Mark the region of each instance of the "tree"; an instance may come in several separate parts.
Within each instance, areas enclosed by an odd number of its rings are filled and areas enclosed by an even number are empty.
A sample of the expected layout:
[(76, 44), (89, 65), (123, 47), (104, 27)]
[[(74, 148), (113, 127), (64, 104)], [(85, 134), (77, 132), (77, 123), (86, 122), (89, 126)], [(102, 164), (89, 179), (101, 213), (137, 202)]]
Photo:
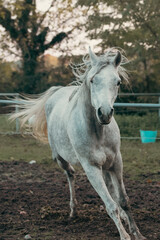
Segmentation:
[[(134, 75), (133, 85), (137, 91), (157, 91), (160, 86), (160, 83), (158, 77), (160, 73), (160, 69), (157, 67), (160, 63), (160, 30), (159, 26), (160, 18), (160, 0), (134, 0), (136, 1), (128, 0), (93, 0), (95, 1), (87, 0), (79, 0), (77, 4), (88, 6), (92, 13), (88, 15), (88, 20), (86, 26), (88, 32), (91, 39), (100, 39), (102, 40), (100, 44), (103, 50), (109, 47), (118, 46), (124, 48), (127, 54), (132, 61), (133, 68), (136, 69), (137, 75)], [(138, 79), (135, 82), (135, 76)]]
[(50, 10), (58, 1), (53, 1), (49, 9), (45, 13), (41, 13), (37, 12), (36, 7), (36, 0), (18, 0), (14, 1), (0, 0), (0, 24), (5, 32), (5, 36), (10, 38), (11, 41), (14, 45), (19, 52), (20, 50), (22, 61), (22, 71), (23, 73), (21, 83), (25, 92), (29, 93), (33, 93), (35, 91), (38, 80), (36, 76), (36, 70), (38, 62), (37, 60), (39, 56), (43, 54), (46, 50), (61, 42), (65, 38), (66, 38), (68, 33), (60, 30), (48, 41), (48, 35), (50, 31), (49, 26), (46, 26), (45, 22), (47, 17)]
[(12, 75), (14, 71), (13, 67), (13, 63), (3, 62), (0, 61), (0, 78), (1, 82), (0, 87), (0, 92), (5, 92), (6, 89), (9, 93), (11, 88), (12, 90), (14, 86), (13, 87), (14, 83), (12, 81)]

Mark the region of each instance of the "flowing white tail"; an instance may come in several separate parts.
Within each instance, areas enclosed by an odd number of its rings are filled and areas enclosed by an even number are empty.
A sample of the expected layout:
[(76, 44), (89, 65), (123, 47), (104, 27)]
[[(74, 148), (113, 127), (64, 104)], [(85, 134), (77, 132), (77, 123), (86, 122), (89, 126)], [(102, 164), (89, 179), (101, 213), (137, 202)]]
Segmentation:
[(9, 119), (12, 121), (18, 118), (19, 118), (20, 122), (20, 125), (21, 129), (29, 126), (32, 130), (33, 134), (33, 136), (43, 142), (48, 142), (47, 125), (45, 113), (45, 104), (49, 97), (57, 91), (60, 87), (51, 87), (51, 88), (42, 94), (41, 95), (37, 95), (37, 98), (24, 97), (26, 98), (24, 99), (18, 99), (21, 101), (19, 105), (18, 105), (21, 110), (17, 113), (12, 113)]

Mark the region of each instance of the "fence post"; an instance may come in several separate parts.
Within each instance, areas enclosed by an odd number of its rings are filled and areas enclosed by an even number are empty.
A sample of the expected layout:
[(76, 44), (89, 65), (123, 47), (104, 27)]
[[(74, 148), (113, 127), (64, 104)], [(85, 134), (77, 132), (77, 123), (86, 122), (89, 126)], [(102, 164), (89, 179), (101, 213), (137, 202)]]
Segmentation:
[[(16, 133), (19, 133), (19, 128), (20, 130), (19, 123), (19, 118), (16, 118)], [(16, 103), (15, 110), (15, 112), (18, 113), (19, 111), (19, 107)]]
[[(160, 107), (158, 112), (159, 120), (160, 118)], [(160, 95), (159, 97), (159, 105), (160, 103)]]

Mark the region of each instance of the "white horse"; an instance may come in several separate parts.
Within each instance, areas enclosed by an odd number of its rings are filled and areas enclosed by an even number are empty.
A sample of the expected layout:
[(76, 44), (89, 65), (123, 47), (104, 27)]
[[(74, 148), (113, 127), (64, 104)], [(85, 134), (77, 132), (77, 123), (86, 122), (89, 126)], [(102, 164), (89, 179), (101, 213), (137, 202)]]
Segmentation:
[(127, 196), (122, 177), (123, 173), (123, 167), (120, 149), (120, 134), (119, 129), (113, 115), (113, 105), (117, 96), (120, 83), (121, 83), (121, 76), (127, 80), (127, 74), (122, 65), (125, 61), (124, 56), (116, 49), (108, 49), (105, 54), (100, 56), (95, 55), (89, 48), (89, 58), (84, 58), (83, 63), (74, 68), (74, 72), (77, 78), (78, 86), (57, 87), (53, 87), (36, 99), (27, 99), (21, 106), (22, 108), (20, 112), (11, 116), (11, 119), (20, 118), (22, 126), (26, 124), (28, 120), (32, 118), (30, 122), (32, 126), (33, 132), (36, 137), (43, 141), (48, 141), (51, 148), (53, 157), (64, 170), (68, 178), (70, 193), (70, 205), (71, 211), (70, 216), (73, 217), (76, 212), (76, 208), (77, 202), (74, 187), (74, 169), (71, 165), (80, 162), (91, 184), (104, 202), (108, 215), (112, 218), (119, 232), (121, 240), (130, 240), (131, 238), (125, 229), (121, 221), (121, 217), (129, 226), (130, 235), (136, 240), (145, 240), (146, 238), (142, 236), (131, 214)]

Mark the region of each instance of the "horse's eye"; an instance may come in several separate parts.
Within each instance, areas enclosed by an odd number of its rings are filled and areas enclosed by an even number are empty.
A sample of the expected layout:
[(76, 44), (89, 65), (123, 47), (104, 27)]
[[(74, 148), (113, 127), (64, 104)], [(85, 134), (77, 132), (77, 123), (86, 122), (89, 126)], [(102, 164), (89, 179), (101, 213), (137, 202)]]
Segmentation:
[(90, 81), (90, 83), (93, 83), (93, 77)]
[(121, 82), (121, 81), (120, 79), (117, 83), (117, 86), (120, 86)]

